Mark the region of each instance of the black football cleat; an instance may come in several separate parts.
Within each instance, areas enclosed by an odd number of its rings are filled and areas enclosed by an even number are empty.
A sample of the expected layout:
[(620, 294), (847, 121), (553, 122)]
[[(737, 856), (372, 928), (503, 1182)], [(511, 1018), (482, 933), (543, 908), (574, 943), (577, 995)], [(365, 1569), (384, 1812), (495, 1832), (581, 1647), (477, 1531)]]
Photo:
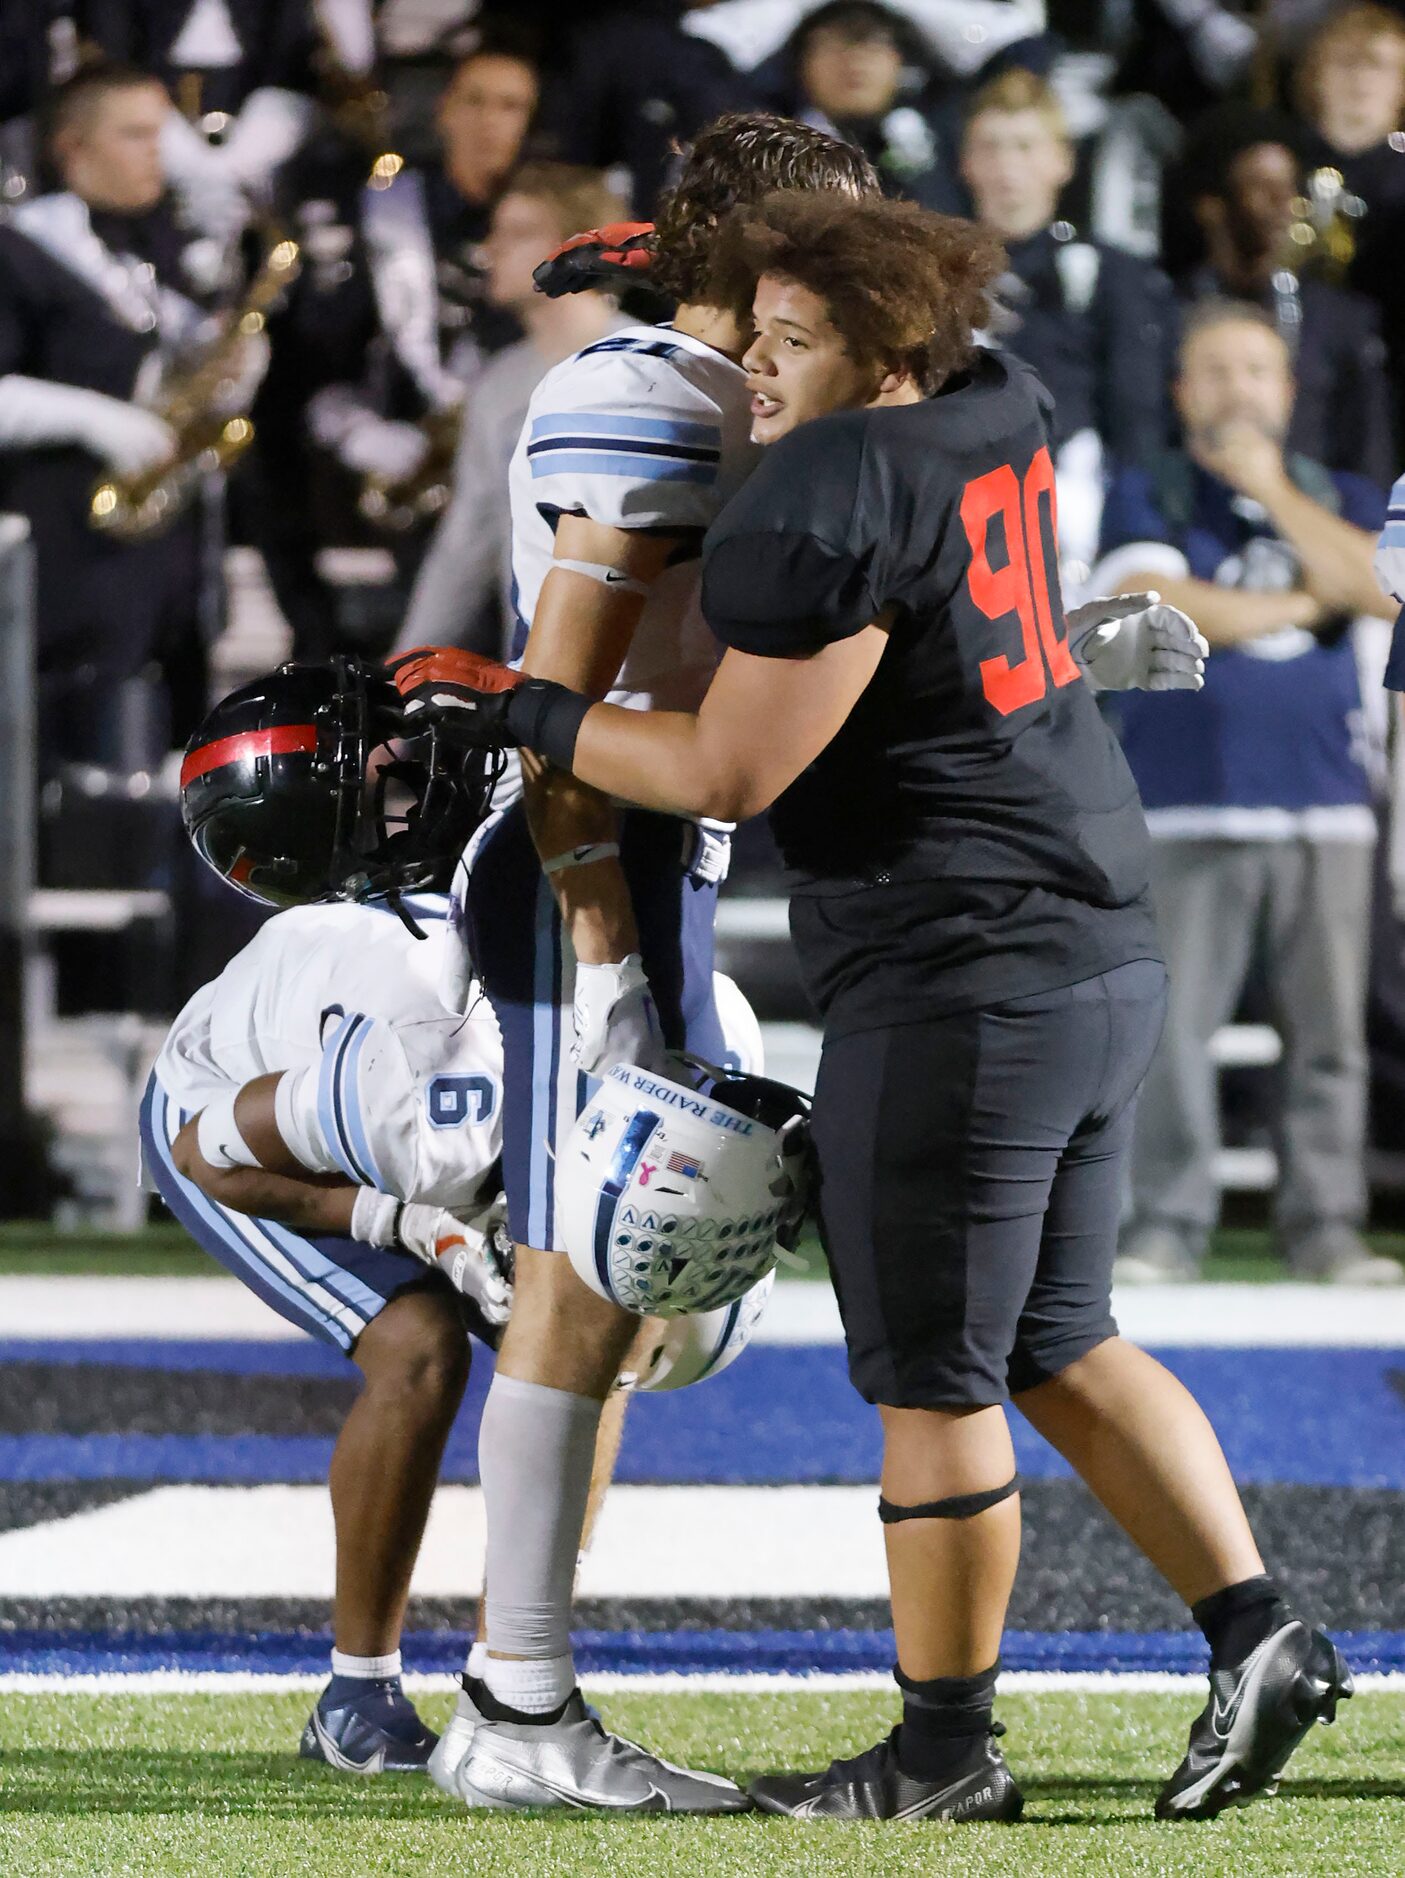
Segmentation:
[(1294, 1618), (1275, 1631), (1238, 1665), (1211, 1671), (1211, 1699), (1192, 1727), (1187, 1754), (1158, 1797), (1155, 1810), (1158, 1819), (1208, 1819), (1230, 1806), (1244, 1805), (1257, 1796), (1274, 1794), (1284, 1765), (1315, 1722), (1333, 1722), (1338, 1701), (1352, 1696), (1354, 1684), (1346, 1663), (1328, 1637)]
[(1023, 1811), (1023, 1798), (994, 1740), (983, 1735), (957, 1776), (945, 1782), (926, 1782), (904, 1773), (897, 1762), (897, 1729), (886, 1739), (856, 1758), (833, 1762), (825, 1772), (767, 1775), (750, 1783), (748, 1791), (761, 1811), (801, 1818), (872, 1819), (933, 1819), (969, 1821), (1015, 1821)]

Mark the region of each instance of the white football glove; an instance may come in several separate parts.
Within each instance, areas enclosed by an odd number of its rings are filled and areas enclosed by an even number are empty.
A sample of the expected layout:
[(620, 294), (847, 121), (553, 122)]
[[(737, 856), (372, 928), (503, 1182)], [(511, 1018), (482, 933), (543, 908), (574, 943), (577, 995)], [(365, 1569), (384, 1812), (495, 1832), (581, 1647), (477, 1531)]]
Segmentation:
[(505, 1324), (511, 1311), (512, 1288), (495, 1247), (495, 1231), (502, 1217), (498, 1202), (476, 1213), (467, 1221), (455, 1217), (447, 1209), (420, 1203), (401, 1203), (396, 1197), (365, 1188), (357, 1196), (351, 1219), (351, 1235), (364, 1243), (397, 1248), (442, 1271), (457, 1291), (472, 1300), (491, 1324)]
[(173, 457), (177, 439), (166, 420), (141, 406), (86, 388), (18, 375), (0, 377), (0, 445), (13, 448), (51, 444), (75, 444), (87, 450), (119, 474), (139, 474)]
[(1400, 602), (1405, 602), (1405, 476), (1401, 476), (1391, 490), (1386, 524), (1378, 541), (1373, 560), (1374, 571), (1382, 590)]
[(1095, 690), (1200, 690), (1204, 681), (1204, 663), (1210, 647), (1188, 616), (1178, 609), (1160, 602), (1156, 592), (1092, 599), (1067, 614), (1069, 644)]
[(580, 1069), (588, 1075), (601, 1076), (619, 1062), (662, 1071), (666, 1062), (666, 1049), (655, 1005), (638, 953), (617, 963), (576, 965), (573, 1056)]
[(376, 475), (392, 483), (415, 474), (428, 448), (428, 440), (417, 424), (380, 417), (351, 385), (333, 384), (316, 392), (308, 403), (308, 425), (316, 442), (329, 449), (354, 473)]

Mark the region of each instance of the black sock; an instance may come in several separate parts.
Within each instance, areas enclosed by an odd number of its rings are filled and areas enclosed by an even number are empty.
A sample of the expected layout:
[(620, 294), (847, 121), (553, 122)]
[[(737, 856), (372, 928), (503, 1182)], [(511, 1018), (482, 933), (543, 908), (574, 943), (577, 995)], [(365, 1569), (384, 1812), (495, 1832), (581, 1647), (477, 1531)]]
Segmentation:
[(989, 1669), (976, 1675), (916, 1681), (905, 1676), (899, 1666), (894, 1673), (903, 1694), (903, 1720), (897, 1743), (898, 1765), (912, 1778), (937, 1783), (954, 1775), (969, 1756), (974, 1743), (989, 1735), (999, 1661)]
[(1290, 1614), (1274, 1578), (1260, 1574), (1227, 1587), (1195, 1603), (1191, 1614), (1211, 1647), (1211, 1668), (1227, 1667), (1241, 1662), (1265, 1639), (1289, 1619)]
[(570, 1698), (553, 1710), (543, 1713), (529, 1713), (517, 1710), (497, 1698), (488, 1687), (486, 1682), (472, 1677), (465, 1673), (460, 1678), (462, 1687), (471, 1697), (482, 1715), (490, 1720), (532, 1725), (550, 1725), (561, 1719)]

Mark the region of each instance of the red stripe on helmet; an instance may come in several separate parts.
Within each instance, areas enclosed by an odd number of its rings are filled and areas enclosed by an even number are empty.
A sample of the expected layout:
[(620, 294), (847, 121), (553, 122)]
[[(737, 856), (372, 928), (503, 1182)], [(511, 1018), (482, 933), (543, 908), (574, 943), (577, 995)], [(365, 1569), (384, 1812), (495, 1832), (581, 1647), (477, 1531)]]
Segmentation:
[(308, 724), (267, 728), (240, 733), (218, 739), (186, 755), (181, 768), (180, 785), (183, 790), (193, 781), (214, 769), (267, 756), (315, 752), (319, 738), (315, 726)]

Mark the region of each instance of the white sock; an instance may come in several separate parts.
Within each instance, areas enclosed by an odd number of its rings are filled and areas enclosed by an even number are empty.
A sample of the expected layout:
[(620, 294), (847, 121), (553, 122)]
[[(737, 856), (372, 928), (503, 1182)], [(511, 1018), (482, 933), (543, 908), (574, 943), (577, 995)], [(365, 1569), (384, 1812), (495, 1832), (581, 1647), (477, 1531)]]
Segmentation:
[(568, 1653), (557, 1657), (530, 1659), (507, 1659), (485, 1656), (485, 1680), (492, 1695), (499, 1701), (526, 1714), (543, 1714), (560, 1707), (576, 1685), (573, 1657)]
[(570, 1638), (571, 1602), (602, 1404), (594, 1399), (496, 1373), (480, 1422), (479, 1461), (487, 1527), (485, 1631), (489, 1651), (483, 1674), (489, 1690), (503, 1703), (528, 1713), (543, 1713), (561, 1705), (575, 1684)]
[(468, 1676), (476, 1680), (483, 1680), (487, 1658), (487, 1646), (485, 1641), (479, 1637), (472, 1644), (466, 1661), (465, 1670)]
[(388, 1655), (370, 1657), (345, 1654), (334, 1648), (331, 1653), (331, 1668), (334, 1676), (370, 1680), (398, 1679), (402, 1673), (402, 1657), (400, 1649)]

